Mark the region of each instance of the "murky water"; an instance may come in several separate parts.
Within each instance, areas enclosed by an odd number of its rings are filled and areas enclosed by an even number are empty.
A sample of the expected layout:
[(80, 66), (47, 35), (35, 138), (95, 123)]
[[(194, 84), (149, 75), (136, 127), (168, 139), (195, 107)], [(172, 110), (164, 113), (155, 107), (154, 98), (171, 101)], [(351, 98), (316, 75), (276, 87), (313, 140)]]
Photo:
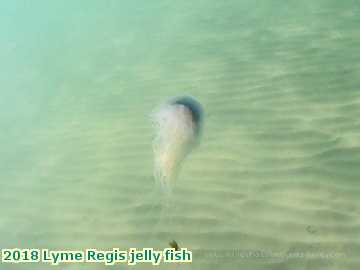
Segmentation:
[[(0, 5), (0, 182), (0, 247), (44, 248), (63, 249), (153, 247), (159, 249), (165, 248), (172, 239), (193, 251), (194, 261), (191, 265), (183, 265), (183, 269), (360, 269), (360, 121), (360, 4), (356, 1), (264, 1), (229, 1), (48, 1), (3, 1)], [(206, 112), (204, 132), (201, 145), (184, 162), (172, 197), (162, 209), (153, 193), (153, 176), (152, 129), (148, 114), (166, 99), (179, 94), (191, 94), (201, 102)], [(105, 269), (103, 265), (76, 264), (53, 267), (42, 263), (36, 269)], [(29, 269), (29, 265), (0, 264), (0, 269)], [(179, 269), (178, 265), (162, 264), (159, 269)], [(139, 269), (149, 269), (150, 265), (139, 265)], [(120, 264), (112, 269), (128, 269)]]

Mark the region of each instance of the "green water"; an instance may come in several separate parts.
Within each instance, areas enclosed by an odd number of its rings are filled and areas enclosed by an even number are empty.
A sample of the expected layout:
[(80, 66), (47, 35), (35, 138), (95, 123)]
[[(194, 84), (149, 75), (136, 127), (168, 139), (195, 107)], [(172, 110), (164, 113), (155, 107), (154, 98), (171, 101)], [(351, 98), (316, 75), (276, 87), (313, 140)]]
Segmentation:
[[(193, 251), (194, 262), (190, 265), (161, 264), (160, 269), (359, 269), (360, 265), (360, 53), (360, 3), (354, 0), (252, 1), (163, 1), (1, 1), (0, 6), (0, 210), (0, 248), (40, 248), (63, 249), (152, 247), (163, 250), (173, 238), (182, 246)], [(152, 129), (148, 116), (153, 109), (166, 99), (178, 94), (192, 94), (202, 103), (206, 112), (204, 133), (201, 145), (185, 162), (168, 209), (160, 216), (148, 197), (153, 187)], [(55, 267), (40, 263), (35, 269), (105, 269), (102, 264), (65, 264)], [(0, 269), (28, 269), (36, 266), (0, 264)], [(124, 265), (116, 265), (107, 269), (129, 269)], [(150, 269), (150, 265), (139, 265), (138, 269)]]

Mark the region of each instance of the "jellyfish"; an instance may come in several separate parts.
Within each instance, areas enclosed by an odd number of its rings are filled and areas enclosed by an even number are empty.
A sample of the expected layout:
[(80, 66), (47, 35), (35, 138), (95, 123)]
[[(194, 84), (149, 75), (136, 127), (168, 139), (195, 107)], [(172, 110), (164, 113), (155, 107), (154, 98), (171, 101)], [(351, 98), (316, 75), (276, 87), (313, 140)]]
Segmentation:
[(161, 188), (166, 193), (171, 193), (176, 179), (182, 164), (184, 160), (193, 149), (199, 145), (201, 137), (203, 122), (203, 110), (201, 105), (195, 98), (188, 96), (181, 96), (172, 98), (160, 106), (155, 112), (150, 115), (155, 128), (155, 137), (153, 141), (154, 161), (154, 178)]

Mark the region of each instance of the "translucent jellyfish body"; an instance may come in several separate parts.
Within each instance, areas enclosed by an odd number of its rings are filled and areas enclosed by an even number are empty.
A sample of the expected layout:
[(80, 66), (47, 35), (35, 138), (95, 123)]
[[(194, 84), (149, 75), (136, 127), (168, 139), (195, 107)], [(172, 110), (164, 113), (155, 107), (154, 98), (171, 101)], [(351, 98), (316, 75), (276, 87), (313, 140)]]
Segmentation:
[(160, 185), (163, 191), (170, 193), (172, 189), (182, 163), (189, 153), (199, 144), (201, 136), (203, 123), (203, 109), (199, 102), (192, 97), (188, 96), (182, 96), (173, 98), (163, 104), (151, 115), (151, 119), (154, 124), (155, 130), (155, 137), (153, 142), (154, 158), (154, 176), (156, 180)]

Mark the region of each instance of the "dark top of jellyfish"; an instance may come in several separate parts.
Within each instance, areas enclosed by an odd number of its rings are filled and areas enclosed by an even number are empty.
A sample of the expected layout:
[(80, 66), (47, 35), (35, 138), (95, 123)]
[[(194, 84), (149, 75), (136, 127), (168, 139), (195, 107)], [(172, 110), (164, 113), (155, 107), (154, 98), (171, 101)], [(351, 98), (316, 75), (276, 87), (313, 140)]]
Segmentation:
[(195, 131), (198, 136), (200, 134), (203, 117), (203, 110), (201, 105), (198, 101), (193, 98), (189, 96), (180, 96), (182, 97), (177, 97), (170, 103), (175, 104), (183, 105), (190, 110), (192, 117), (192, 121), (194, 122), (195, 126)]

